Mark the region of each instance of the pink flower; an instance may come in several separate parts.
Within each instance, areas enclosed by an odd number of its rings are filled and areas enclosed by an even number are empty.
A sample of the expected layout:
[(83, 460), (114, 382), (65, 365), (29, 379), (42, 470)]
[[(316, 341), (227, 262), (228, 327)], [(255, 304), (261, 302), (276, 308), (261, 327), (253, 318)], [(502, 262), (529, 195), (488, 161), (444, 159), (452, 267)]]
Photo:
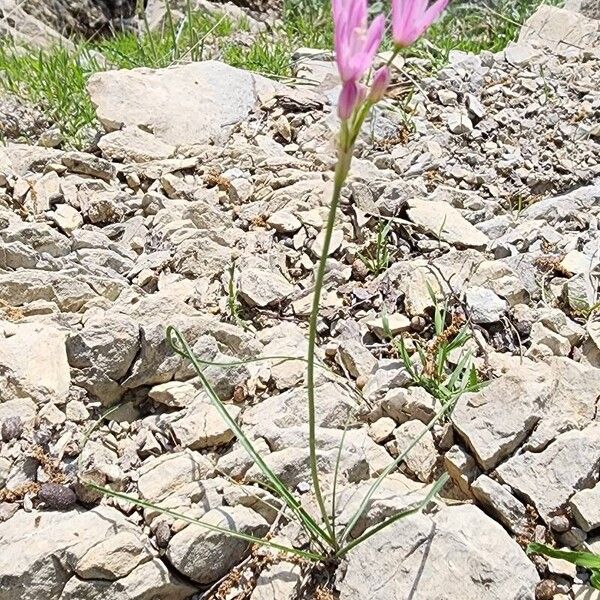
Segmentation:
[(385, 94), (390, 83), (391, 75), (389, 67), (386, 65), (377, 70), (374, 75), (369, 97), (369, 101), (374, 104), (382, 100), (382, 99)]
[(413, 44), (427, 29), (430, 25), (436, 21), (448, 4), (450, 0), (438, 0), (429, 7), (429, 0), (392, 0), (392, 36), (395, 43), (401, 47), (407, 47)]
[(381, 43), (384, 33), (385, 19), (383, 15), (376, 17), (369, 27), (367, 12), (367, 0), (332, 0), (334, 27), (334, 38), (335, 56), (338, 69), (343, 85), (339, 106), (339, 111), (341, 119), (348, 118), (364, 97), (359, 82), (372, 65), (373, 61)]

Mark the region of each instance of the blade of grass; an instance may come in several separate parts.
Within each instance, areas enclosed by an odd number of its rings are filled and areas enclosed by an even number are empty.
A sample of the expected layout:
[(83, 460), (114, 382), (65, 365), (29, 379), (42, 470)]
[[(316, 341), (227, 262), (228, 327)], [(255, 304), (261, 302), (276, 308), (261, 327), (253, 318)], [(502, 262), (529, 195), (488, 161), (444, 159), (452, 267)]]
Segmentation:
[(383, 529), (391, 525), (395, 522), (403, 518), (413, 515), (426, 507), (445, 485), (449, 479), (449, 475), (445, 473), (434, 485), (424, 500), (420, 502), (412, 508), (395, 514), (390, 517), (381, 523), (369, 529), (365, 533), (346, 545), (336, 553), (336, 557), (341, 558), (352, 549), (360, 544)]
[(592, 569), (600, 569), (600, 555), (596, 555), (590, 552), (581, 551), (559, 550), (543, 544), (537, 543), (530, 543), (527, 547), (527, 553), (533, 553), (542, 554), (554, 558), (561, 559), (581, 567)]
[(286, 503), (299, 519), (306, 522), (307, 526), (317, 538), (322, 540), (333, 547), (333, 541), (328, 533), (323, 530), (316, 522), (303, 508), (283, 483), (267, 465), (235, 420), (231, 416), (205, 376), (197, 359), (181, 333), (170, 325), (167, 329), (167, 338), (173, 350), (182, 356), (190, 360), (209, 398), (223, 419), (231, 429), (242, 446), (267, 478), (278, 494)]
[(197, 525), (214, 532), (223, 533), (231, 537), (243, 540), (253, 544), (258, 544), (266, 546), (282, 552), (288, 553), (314, 561), (324, 560), (322, 555), (281, 545), (268, 540), (207, 523), (203, 521), (140, 499), (88, 482), (87, 487), (114, 498), (125, 501), (131, 504), (144, 508), (155, 510), (161, 513), (192, 524)]
[(340, 545), (344, 545), (343, 544), (354, 527), (367, 508), (369, 501), (387, 476), (399, 466), (408, 454), (423, 437), (427, 432), (431, 430), (438, 421), (449, 411), (452, 406), (453, 402), (447, 402), (436, 414), (430, 422), (399, 456), (383, 471), (369, 489), (359, 507), (344, 529), (341, 536)]

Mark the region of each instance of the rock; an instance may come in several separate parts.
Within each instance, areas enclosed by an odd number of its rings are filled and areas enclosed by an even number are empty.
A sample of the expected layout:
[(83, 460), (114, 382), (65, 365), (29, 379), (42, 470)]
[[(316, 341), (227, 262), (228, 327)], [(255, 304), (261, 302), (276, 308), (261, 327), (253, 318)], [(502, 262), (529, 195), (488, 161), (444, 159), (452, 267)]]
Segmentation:
[[(261, 357), (281, 356), (306, 358), (308, 350), (308, 341), (305, 333), (297, 325), (290, 323), (283, 323), (275, 327), (262, 331), (261, 341), (265, 344), (261, 353)], [(272, 361), (269, 367), (271, 378), (278, 390), (282, 391), (294, 387), (304, 379), (306, 372), (306, 364), (304, 360), (288, 360), (284, 361)]]
[[(125, 126), (136, 126), (151, 132), (161, 141), (176, 146), (225, 141), (233, 126), (248, 116), (255, 106), (259, 96), (265, 96), (285, 87), (258, 75), (214, 61), (204, 61), (197, 63), (190, 63), (157, 70), (142, 68), (130, 70), (108, 71), (93, 75), (88, 82), (88, 90), (100, 121), (109, 133)], [(178, 91), (175, 105), (173, 93), (174, 89)], [(185, 120), (180, 119), (181, 114), (188, 115)]]
[(69, 363), (73, 369), (73, 378), (76, 384), (87, 390), (101, 401), (106, 407), (119, 399), (125, 390), (121, 385), (121, 381), (126, 377), (138, 352), (140, 344), (139, 324), (125, 316), (104, 316), (87, 320), (83, 329), (78, 333), (69, 337), (66, 346)]
[[(218, 580), (234, 567), (244, 556), (249, 548), (248, 542), (230, 536), (223, 532), (213, 531), (194, 525), (189, 525), (184, 529), (172, 537), (168, 546), (166, 556), (176, 569), (187, 577), (203, 585), (207, 585)], [(262, 538), (269, 528), (268, 523), (254, 511), (242, 506), (237, 506), (211, 510), (202, 517), (204, 523)]]
[[(430, 487), (415, 481), (400, 473), (395, 472), (384, 479), (374, 492), (366, 504), (365, 509), (350, 533), (350, 538), (356, 538), (363, 534), (367, 529), (382, 522), (387, 518), (406, 510), (410, 507), (423, 501)], [(362, 501), (370, 490), (372, 483), (368, 481), (357, 483), (341, 488), (336, 503), (336, 522), (342, 526), (346, 526), (354, 516), (359, 509)]]
[(89, 301), (98, 297), (98, 293), (85, 281), (74, 279), (74, 271), (59, 273), (29, 269), (22, 269), (18, 271), (0, 274), (0, 298), (10, 306), (22, 306), (33, 302), (42, 300), (55, 303), (63, 312), (78, 311)]
[(288, 234), (296, 233), (302, 226), (301, 221), (292, 213), (286, 210), (282, 210), (272, 213), (271, 215), (267, 220), (267, 222), (273, 229), (279, 233)]
[(149, 398), (159, 403), (171, 408), (185, 408), (194, 402), (194, 398), (200, 393), (198, 387), (188, 382), (179, 382), (173, 381), (153, 386), (148, 393)]
[(49, 482), (42, 484), (37, 497), (39, 501), (43, 503), (46, 508), (57, 510), (69, 510), (75, 506), (76, 500), (76, 494), (69, 488), (59, 484)]
[(25, 244), (39, 253), (46, 253), (53, 257), (60, 257), (65, 256), (71, 251), (71, 244), (68, 238), (46, 224), (38, 224), (34, 225), (27, 223), (23, 223), (4, 230), (0, 230), (0, 239), (8, 243), (17, 241)]
[[(256, 580), (256, 585), (250, 597), (250, 600), (296, 600), (302, 581), (302, 574), (300, 566), (289, 562), (277, 562), (264, 568)], [(286, 540), (281, 541), (275, 540), (276, 542), (289, 546), (290, 542)]]
[[(340, 248), (344, 239), (343, 231), (334, 228), (328, 252), (328, 256), (334, 255)], [(322, 229), (315, 239), (311, 249), (316, 258), (320, 258), (323, 252), (325, 239), (325, 229)]]
[[(368, 539), (347, 556), (345, 574), (338, 584), (341, 600), (360, 598), (376, 600), (394, 600), (410, 597), (414, 600), (444, 600), (448, 598), (459, 598), (463, 600), (534, 600), (534, 590), (539, 578), (533, 565), (519, 547), (502, 528), (474, 506), (465, 505), (445, 508), (433, 516), (418, 514), (403, 519)], [(451, 555), (452, 561), (446, 560)]]
[(580, 431), (576, 430), (561, 434), (554, 442), (541, 452), (526, 451), (511, 458), (497, 468), (497, 472), (502, 481), (511, 486), (516, 493), (533, 503), (543, 519), (548, 523), (555, 512), (565, 506), (574, 493), (592, 486), (598, 481), (600, 461), (600, 425), (593, 424)]
[(528, 42), (533, 45), (549, 49), (549, 50), (570, 53), (577, 53), (579, 49), (595, 47), (600, 42), (600, 28), (597, 22), (569, 10), (547, 5), (541, 5), (533, 15), (526, 21), (521, 30), (519, 37), (519, 42)]
[(388, 417), (384, 417), (377, 419), (369, 428), (369, 436), (377, 443), (382, 443), (389, 439), (396, 427), (396, 422), (392, 419)]
[(596, 19), (600, 20), (600, 7), (595, 0), (567, 0), (565, 7), (566, 9), (579, 12), (585, 16), (592, 19)]
[(425, 390), (417, 385), (406, 389), (400, 388), (396, 388), (389, 391), (385, 396), (382, 403), (383, 412), (400, 424), (404, 423), (412, 419), (416, 419), (427, 425), (441, 408), (435, 398)]
[(571, 497), (569, 504), (576, 522), (585, 532), (589, 532), (600, 527), (600, 483), (589, 489), (585, 489), (578, 492)]
[[(136, 585), (132, 585), (127, 579), (118, 580), (119, 594), (104, 594), (97, 588), (98, 582), (81, 582), (75, 575), (72, 566), (88, 554), (98, 557), (103, 543), (114, 547), (113, 538), (121, 532), (127, 532), (141, 540), (144, 534), (133, 525), (116, 509), (104, 506), (86, 510), (76, 510), (68, 512), (18, 512), (9, 520), (0, 524), (0, 537), (13, 548), (14, 554), (3, 553), (0, 557), (0, 578), (3, 583), (3, 600), (37, 600), (41, 598), (48, 600), (78, 600), (85, 597), (97, 600), (110, 597), (122, 600), (129, 598), (148, 598), (165, 593), (170, 598), (182, 600), (192, 593), (191, 588), (175, 579), (165, 568), (161, 569), (162, 577), (143, 577), (141, 573), (135, 575)], [(81, 586), (88, 589), (86, 595), (77, 595), (72, 589)], [(138, 570), (134, 569), (130, 577)]]
[(65, 346), (66, 332), (53, 326), (37, 323), (12, 324), (0, 321), (0, 370), (3, 374), (0, 384), (0, 396), (5, 400), (28, 397), (40, 404), (51, 400), (58, 403), (66, 401), (70, 383), (70, 375)]
[(384, 319), (381, 317), (368, 321), (367, 325), (376, 335), (382, 339), (386, 339), (388, 335), (386, 332), (386, 328), (393, 337), (403, 332), (411, 331), (411, 320), (404, 315), (397, 313), (389, 315), (387, 315), (385, 320), (387, 325), (384, 325)]
[[(216, 408), (207, 400), (204, 402), (196, 403), (184, 412), (181, 417), (171, 423), (171, 428), (175, 437), (182, 446), (195, 450), (224, 445), (234, 439), (234, 434)], [(240, 408), (236, 406), (227, 406), (227, 411), (234, 420), (239, 416)]]
[[(16, 410), (13, 412), (17, 413), (10, 417), (11, 408), (7, 411), (5, 406), (5, 411), (0, 411), (1, 426), (0, 427), (0, 439), (5, 442), (9, 442), (13, 440), (21, 437), (24, 428), (22, 415), (27, 411)], [(35, 404), (33, 402), (26, 400), (17, 400), (12, 402), (18, 404), (25, 404), (29, 410), (29, 419), (31, 422), (35, 418), (36, 410)], [(6, 416), (2, 417), (2, 412), (6, 412)], [(6, 401), (5, 405), (9, 403)]]
[(454, 134), (465, 134), (473, 132), (473, 124), (470, 118), (464, 114), (458, 113), (451, 113), (448, 118), (448, 129)]
[[(247, 408), (242, 415), (242, 421), (247, 428), (256, 430), (258, 435), (262, 434), (266, 422), (280, 429), (303, 426), (307, 425), (306, 400), (305, 390), (301, 388), (295, 388), (280, 394), (269, 397), (254, 406)], [(355, 409), (354, 402), (344, 388), (336, 384), (328, 383), (317, 387), (315, 391), (316, 413), (316, 425), (322, 427), (343, 429)]]
[(481, 390), (477, 392), (463, 394), (458, 400), (452, 414), (452, 421), (455, 428), (474, 453), (480, 465), (487, 470), (494, 468), (505, 458), (509, 456), (526, 439), (540, 419), (542, 407), (551, 392), (542, 374), (536, 380), (516, 375), (506, 375), (492, 381)]
[(155, 160), (167, 159), (174, 155), (176, 150), (175, 146), (165, 143), (150, 133), (138, 127), (125, 127), (123, 129), (109, 133), (104, 136), (99, 140), (98, 145), (104, 156), (109, 159), (127, 162), (145, 162)]
[(486, 288), (471, 286), (466, 291), (466, 302), (470, 312), (469, 314), (475, 324), (490, 324), (498, 322), (506, 312), (508, 308), (508, 303), (495, 294), (492, 290)]
[(113, 581), (129, 575), (139, 564), (152, 560), (152, 554), (148, 544), (143, 542), (140, 538), (129, 531), (123, 531), (105, 540), (94, 546), (79, 558), (74, 567), (76, 574), (83, 579), (100, 579)]
[(513, 42), (508, 45), (505, 50), (505, 58), (510, 64), (521, 68), (526, 67), (540, 57), (542, 53), (531, 45), (526, 43), (515, 43)]
[(526, 535), (529, 529), (526, 506), (514, 497), (506, 488), (489, 477), (485, 475), (481, 475), (475, 480), (471, 486), (471, 490), (478, 502), (512, 532), (516, 535), (521, 536)]
[(416, 476), (419, 481), (427, 482), (431, 479), (438, 457), (433, 437), (430, 431), (425, 431), (424, 436), (423, 434), (425, 427), (420, 421), (412, 420), (400, 425), (394, 432), (395, 441), (389, 445), (393, 456), (398, 457), (406, 451), (413, 442), (421, 435), (422, 436), (405, 456), (403, 463), (408, 471)]
[(59, 228), (67, 234), (71, 234), (75, 230), (83, 225), (83, 219), (80, 213), (74, 208), (66, 204), (58, 204), (53, 212), (50, 213), (50, 218), (57, 224)]
[(338, 349), (338, 355), (337, 360), (352, 377), (357, 378), (361, 376), (366, 377), (370, 375), (377, 369), (378, 361), (362, 343), (353, 339), (345, 339), (340, 342)]
[[(370, 438), (364, 429), (350, 429), (344, 435), (343, 430), (317, 427), (317, 443), (319, 472), (324, 482), (329, 482), (335, 471), (338, 460), (339, 447), (344, 437), (344, 451), (341, 456), (338, 472), (339, 481), (351, 483), (371, 478), (381, 473), (392, 461), (390, 455)], [(275, 425), (264, 424), (259, 433), (268, 443), (272, 452), (264, 458), (268, 465), (290, 489), (310, 481), (310, 473), (307, 425), (282, 429)], [(254, 466), (246, 472), (246, 479), (268, 483), (258, 466)]]
[(433, 237), (458, 247), (484, 249), (488, 241), (488, 237), (463, 218), (457, 210), (445, 202), (417, 200), (409, 201), (408, 215), (411, 221), (417, 226)]
[(155, 559), (143, 563), (128, 575), (115, 581), (97, 580), (84, 581), (75, 576), (69, 580), (64, 589), (60, 600), (79, 600), (86, 597), (92, 600), (105, 600), (109, 598), (116, 600), (145, 600), (151, 598), (167, 598), (174, 600), (186, 600), (196, 591), (194, 587), (176, 578), (159, 559)]
[(588, 336), (582, 347), (582, 352), (584, 355), (586, 362), (595, 367), (600, 368), (600, 322), (589, 321), (586, 326)]
[(474, 458), (457, 445), (450, 448), (444, 455), (444, 467), (454, 482), (458, 487), (467, 497), (471, 497), (471, 485), (480, 474), (480, 471)]
[(207, 458), (196, 452), (189, 450), (171, 454), (149, 459), (139, 470), (138, 489), (141, 497), (151, 501), (159, 501), (191, 482), (197, 481), (212, 475), (213, 467)]
[(125, 213), (124, 207), (129, 195), (111, 191), (97, 191), (85, 195), (81, 200), (81, 211), (86, 221), (94, 225), (105, 226), (123, 221)]
[(256, 307), (264, 307), (280, 303), (288, 297), (294, 290), (294, 286), (277, 271), (260, 268), (248, 268), (242, 270), (238, 283), (238, 292), (240, 296), (249, 306)]
[(70, 171), (96, 178), (103, 179), (110, 182), (116, 175), (116, 168), (107, 160), (82, 152), (67, 152), (62, 155), (62, 162)]

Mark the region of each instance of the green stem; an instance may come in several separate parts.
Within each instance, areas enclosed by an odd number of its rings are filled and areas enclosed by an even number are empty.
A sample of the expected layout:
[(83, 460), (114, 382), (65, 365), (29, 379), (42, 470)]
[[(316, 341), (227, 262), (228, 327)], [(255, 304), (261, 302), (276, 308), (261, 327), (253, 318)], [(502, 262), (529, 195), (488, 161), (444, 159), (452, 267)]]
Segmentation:
[(336, 169), (333, 195), (331, 200), (329, 213), (326, 225), (324, 242), (315, 281), (309, 327), (307, 366), (307, 386), (309, 421), (309, 440), (311, 477), (315, 495), (325, 527), (337, 551), (337, 542), (333, 536), (333, 531), (325, 504), (319, 480), (317, 463), (316, 440), (315, 380), (315, 357), (318, 319), (320, 308), (320, 303), (328, 255), (337, 211), (343, 187), (349, 171), (352, 158), (353, 146), (348, 143), (347, 129), (343, 126), (338, 162)]

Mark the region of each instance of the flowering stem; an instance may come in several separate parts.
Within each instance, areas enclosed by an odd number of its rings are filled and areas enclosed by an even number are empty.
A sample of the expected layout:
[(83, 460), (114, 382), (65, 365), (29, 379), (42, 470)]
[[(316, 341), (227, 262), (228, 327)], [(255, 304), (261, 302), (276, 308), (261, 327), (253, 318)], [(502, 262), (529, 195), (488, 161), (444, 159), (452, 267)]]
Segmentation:
[(338, 161), (336, 169), (333, 193), (326, 225), (325, 234), (314, 287), (312, 308), (310, 317), (309, 328), (307, 366), (307, 385), (309, 420), (309, 437), (311, 478), (316, 499), (326, 528), (332, 542), (333, 547), (337, 552), (338, 546), (331, 525), (323, 497), (318, 475), (316, 447), (316, 420), (314, 371), (315, 373), (315, 356), (318, 320), (320, 308), (320, 303), (326, 266), (337, 210), (341, 196), (342, 189), (350, 169), (353, 147), (349, 142), (347, 123), (343, 123)]

